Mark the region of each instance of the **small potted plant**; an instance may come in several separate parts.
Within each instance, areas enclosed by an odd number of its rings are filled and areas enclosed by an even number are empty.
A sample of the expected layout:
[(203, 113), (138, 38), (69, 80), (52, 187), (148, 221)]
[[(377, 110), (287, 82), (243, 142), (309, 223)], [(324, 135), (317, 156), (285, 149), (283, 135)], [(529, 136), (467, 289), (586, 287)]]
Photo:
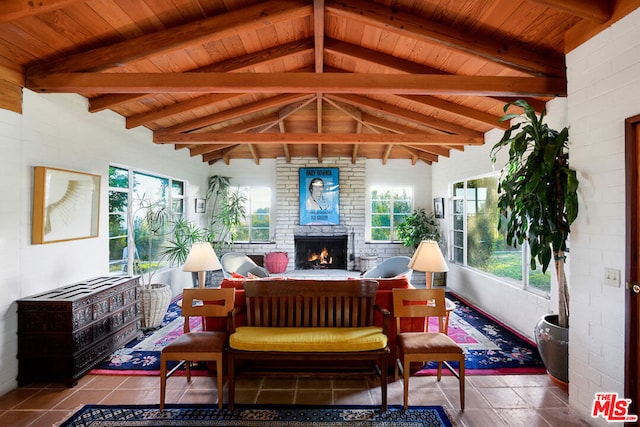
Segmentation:
[[(439, 224), (433, 212), (426, 212), (424, 208), (416, 210), (401, 223), (396, 228), (397, 237), (401, 240), (404, 246), (411, 247), (416, 250), (422, 240), (432, 240), (441, 244), (441, 238), (439, 230)], [(438, 272), (433, 274), (433, 282), (434, 286), (446, 286), (446, 272)]]

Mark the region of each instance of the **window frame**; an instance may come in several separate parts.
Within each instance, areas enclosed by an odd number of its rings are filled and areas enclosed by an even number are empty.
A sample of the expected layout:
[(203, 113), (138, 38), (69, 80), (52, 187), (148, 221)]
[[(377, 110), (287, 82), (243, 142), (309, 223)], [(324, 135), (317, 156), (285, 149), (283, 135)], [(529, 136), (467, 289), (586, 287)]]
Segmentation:
[[(523, 243), (521, 249), (521, 268), (522, 280), (496, 275), (468, 264), (468, 219), (469, 215), (467, 209), (469, 202), (467, 198), (468, 192), (468, 182), (494, 177), (499, 181), (501, 174), (500, 172), (492, 172), (490, 173), (459, 179), (449, 183), (448, 188), (450, 195), (450, 205), (448, 210), (447, 219), (450, 225), (448, 234), (451, 242), (448, 258), (450, 262), (465, 268), (490, 276), (495, 279), (504, 282), (528, 292), (550, 299), (550, 291), (546, 291), (537, 287), (530, 285), (530, 277), (529, 264), (530, 252), (527, 242)], [(463, 209), (462, 218), (462, 225), (463, 229), (462, 242), (463, 242), (462, 255), (463, 263), (457, 260), (455, 251), (460, 249), (456, 242), (456, 237), (455, 233), (461, 231), (456, 228), (455, 216), (460, 214), (455, 211), (456, 207), (456, 201), (461, 201), (461, 205)], [(455, 195), (454, 186), (461, 183), (463, 184), (462, 197)], [(550, 286), (553, 286), (553, 279), (551, 276), (550, 281)], [(547, 272), (552, 270), (550, 267)]]
[[(378, 184), (371, 184), (368, 188), (367, 196), (366, 223), (366, 241), (370, 243), (403, 243), (397, 236), (395, 230), (398, 224), (395, 224), (393, 208), (396, 202), (394, 198), (395, 194), (405, 191), (411, 192), (410, 199), (409, 208), (405, 216), (411, 215), (415, 209), (415, 191), (414, 186), (398, 184), (394, 185)], [(387, 228), (385, 227), (373, 227), (373, 216), (374, 218), (373, 205), (374, 201), (373, 196), (373, 191), (381, 189), (389, 190), (391, 195), (390, 204), (389, 202), (390, 211), (385, 213), (389, 216), (390, 222), (389, 227), (389, 233), (390, 239), (384, 240), (375, 240), (373, 237), (373, 230), (377, 228)]]
[[(247, 228), (249, 239), (247, 240), (234, 239), (234, 243), (262, 244), (267, 243), (272, 243), (272, 230), (273, 224), (272, 217), (272, 191), (271, 187), (261, 186), (242, 185), (237, 187), (237, 190), (243, 193), (246, 197), (246, 202), (245, 206), (246, 210), (246, 215), (242, 223), (241, 227)], [(267, 227), (255, 227), (252, 225), (254, 212), (252, 206), (254, 204), (253, 191), (255, 191), (257, 196), (259, 191), (265, 191), (265, 190), (269, 192), (268, 200), (265, 202), (268, 209), (266, 216), (268, 217), (268, 236), (266, 240), (260, 240), (254, 237), (254, 230), (263, 230)], [(264, 215), (266, 214), (261, 214), (255, 213), (258, 215)]]
[[(128, 254), (135, 250), (135, 237), (134, 232), (129, 221), (133, 212), (131, 211), (135, 202), (134, 198), (135, 196), (134, 187), (136, 174), (145, 175), (149, 177), (163, 180), (167, 180), (168, 186), (167, 185), (166, 204), (174, 217), (178, 216), (185, 217), (186, 213), (187, 190), (188, 184), (187, 180), (146, 170), (113, 163), (109, 163), (108, 179), (109, 183), (108, 190), (109, 218), (112, 214), (111, 205), (111, 192), (118, 192), (127, 194), (127, 206), (125, 214), (126, 234), (122, 235), (112, 236), (110, 228), (108, 237), (109, 247), (109, 253), (108, 266), (110, 275), (125, 274), (131, 275), (135, 274), (134, 265), (135, 257), (131, 256), (127, 256), (127, 263), (123, 265), (124, 259), (116, 260), (111, 260), (111, 242), (116, 239), (126, 238), (127, 245), (126, 246)], [(111, 186), (111, 168), (123, 170), (127, 172), (128, 188)], [(174, 194), (174, 183), (182, 183), (182, 195)], [(125, 268), (119, 270), (112, 270), (112, 266), (117, 265), (119, 264)], [(176, 209), (174, 202), (179, 200), (181, 211)], [(167, 267), (159, 268), (158, 272), (167, 268)]]

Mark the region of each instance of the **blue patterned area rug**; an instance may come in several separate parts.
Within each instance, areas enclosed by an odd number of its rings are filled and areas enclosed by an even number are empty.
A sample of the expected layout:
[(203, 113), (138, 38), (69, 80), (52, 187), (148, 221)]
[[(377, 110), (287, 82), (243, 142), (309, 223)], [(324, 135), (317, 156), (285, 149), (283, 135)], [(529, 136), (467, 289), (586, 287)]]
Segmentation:
[[(449, 335), (464, 348), (466, 357), (466, 375), (518, 374), (542, 374), (546, 373), (537, 349), (533, 343), (463, 300), (448, 292), (447, 297), (457, 305), (450, 318)], [(170, 306), (161, 326), (157, 330), (149, 331), (141, 338), (116, 351), (98, 365), (91, 373), (110, 375), (159, 375), (159, 358), (162, 348), (183, 332), (183, 319), (175, 300)], [(201, 363), (191, 369), (194, 375), (207, 375), (206, 365)], [(428, 365), (416, 374), (421, 375), (433, 375), (435, 370), (433, 365)], [(193, 318), (191, 325), (192, 331), (201, 329), (200, 318)]]
[[(545, 368), (535, 344), (495, 319), (475, 308), (462, 299), (448, 292), (446, 297), (454, 302), (456, 307), (450, 316), (448, 335), (464, 349), (465, 355), (465, 371), (466, 375), (519, 374), (546, 374)], [(430, 363), (420, 370), (416, 375), (434, 375), (436, 371), (436, 363)], [(449, 374), (449, 370), (443, 370), (443, 374)], [(457, 363), (453, 361), (452, 365), (457, 367)]]
[(120, 427), (143, 426), (165, 427), (174, 426), (186, 427), (205, 426), (218, 426), (257, 427), (263, 426), (284, 427), (329, 427), (335, 426), (382, 427), (394, 426), (417, 427), (453, 427), (444, 409), (440, 406), (411, 407), (404, 411), (401, 406), (390, 406), (387, 412), (380, 412), (379, 408), (367, 406), (341, 406), (321, 407), (237, 405), (233, 411), (224, 409), (220, 410), (210, 405), (166, 405), (165, 410), (160, 411), (157, 405), (128, 405), (118, 406), (96, 405), (86, 405), (59, 426), (61, 427), (97, 427), (116, 426)]

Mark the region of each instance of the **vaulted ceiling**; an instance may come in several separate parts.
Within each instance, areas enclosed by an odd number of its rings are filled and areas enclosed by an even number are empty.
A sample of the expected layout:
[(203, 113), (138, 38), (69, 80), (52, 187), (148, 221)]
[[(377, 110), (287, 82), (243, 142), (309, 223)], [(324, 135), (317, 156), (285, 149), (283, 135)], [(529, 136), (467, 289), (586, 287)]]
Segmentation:
[(77, 93), (86, 96), (91, 113), (109, 109), (125, 117), (126, 128), (145, 127), (152, 131), (155, 144), (172, 144), (210, 163), (249, 157), (257, 163), (266, 158), (308, 156), (323, 158), (339, 156), (422, 161), (429, 164), (469, 145), (483, 144), (483, 132), (508, 125), (499, 121), (505, 103), (523, 98), (540, 111), (549, 99), (567, 94), (564, 54), (639, 5), (638, 0), (385, 0), (369, 1), (277, 0), (271, 1), (237, 0), (3, 0), (0, 9), (0, 82), (23, 86), (40, 93)]

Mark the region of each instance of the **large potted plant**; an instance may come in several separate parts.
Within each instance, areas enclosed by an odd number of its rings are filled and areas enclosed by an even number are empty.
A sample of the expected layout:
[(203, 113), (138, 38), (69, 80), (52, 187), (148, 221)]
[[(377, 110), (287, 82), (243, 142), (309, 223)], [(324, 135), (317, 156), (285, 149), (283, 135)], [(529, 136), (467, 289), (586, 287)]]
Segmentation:
[(137, 206), (130, 216), (130, 229), (135, 231), (131, 237), (134, 250), (134, 272), (141, 275), (141, 282), (140, 293), (142, 329), (154, 329), (161, 325), (171, 300), (172, 294), (171, 289), (168, 285), (154, 282), (153, 277), (162, 266), (163, 257), (156, 259), (155, 253), (160, 252), (160, 248), (154, 248), (167, 232), (167, 227), (172, 213), (166, 207), (153, 203), (143, 196), (137, 202)]
[[(498, 227), (506, 226), (507, 242), (514, 246), (527, 242), (531, 255), (531, 268), (535, 270), (539, 263), (545, 273), (553, 258), (558, 285), (558, 314), (545, 315), (535, 327), (534, 334), (545, 366), (550, 375), (564, 383), (568, 382), (569, 289), (564, 268), (568, 248), (567, 243), (571, 225), (578, 215), (578, 181), (575, 170), (569, 168), (568, 141), (568, 127), (558, 131), (550, 128), (544, 121), (545, 112), (538, 116), (533, 108), (524, 100), (519, 100), (514, 103), (525, 111), (522, 119), (508, 129), (491, 150), (491, 159), (495, 164), (497, 153), (506, 146), (509, 150), (509, 157), (498, 186), (499, 197), (498, 205), (501, 215)], [(521, 116), (517, 114), (504, 114), (500, 121), (510, 120)], [(505, 113), (511, 104), (504, 106)]]
[[(224, 247), (232, 244), (236, 237), (236, 230), (246, 215), (246, 198), (238, 189), (232, 190), (230, 186), (230, 178), (219, 175), (214, 175), (208, 178), (208, 187), (206, 198), (209, 214), (207, 227), (200, 227), (182, 217), (177, 218), (173, 220), (170, 236), (163, 249), (163, 253), (170, 264), (175, 265), (184, 264), (192, 246), (195, 242), (204, 241), (211, 243), (218, 256)], [(217, 272), (207, 272), (204, 286), (214, 286), (222, 280), (222, 275)], [(198, 273), (192, 273), (194, 287), (199, 286), (197, 282)]]
[[(423, 240), (432, 240), (441, 243), (441, 238), (439, 230), (439, 223), (432, 212), (426, 212), (424, 208), (413, 210), (411, 215), (407, 216), (404, 221), (397, 226), (396, 233), (399, 240), (407, 247), (412, 247), (415, 251)], [(446, 272), (437, 272), (433, 274), (433, 286), (446, 286)]]

